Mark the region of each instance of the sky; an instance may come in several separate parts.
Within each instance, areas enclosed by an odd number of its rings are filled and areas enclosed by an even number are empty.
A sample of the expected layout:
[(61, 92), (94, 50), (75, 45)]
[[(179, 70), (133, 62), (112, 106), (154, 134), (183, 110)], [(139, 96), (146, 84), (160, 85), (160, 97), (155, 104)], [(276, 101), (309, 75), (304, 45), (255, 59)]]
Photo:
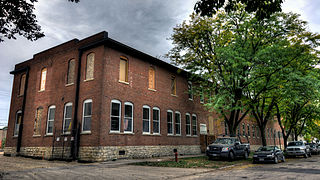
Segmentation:
[[(49, 1), (40, 1), (35, 4), (35, 13), (39, 24), (45, 34), (45, 37), (33, 42), (29, 41), (22, 37), (18, 37), (17, 40), (6, 40), (0, 43), (0, 127), (6, 125), (8, 120), (11, 97), (11, 92), (13, 80), (13, 76), (8, 73), (14, 69), (15, 64), (19, 63), (32, 58), (34, 54), (42, 51), (75, 38), (82, 39), (102, 31), (107, 31), (110, 38), (114, 39), (118, 41), (155, 57), (161, 57), (173, 47), (169, 38), (173, 31), (173, 28), (184, 20), (188, 19), (193, 10), (194, 5), (197, 0), (94, 0), (80, 0), (80, 3), (72, 3), (65, 0), (51, 0)], [(301, 14), (301, 19), (308, 21), (309, 25), (310, 31), (320, 33), (320, 0), (286, 0), (282, 7), (284, 12), (293, 12)]]

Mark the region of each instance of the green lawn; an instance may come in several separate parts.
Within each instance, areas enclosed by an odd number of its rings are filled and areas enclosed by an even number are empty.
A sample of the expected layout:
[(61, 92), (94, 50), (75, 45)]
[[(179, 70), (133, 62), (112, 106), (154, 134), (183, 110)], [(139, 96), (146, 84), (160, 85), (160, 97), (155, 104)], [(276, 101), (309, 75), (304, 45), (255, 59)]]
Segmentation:
[(251, 164), (252, 162), (252, 158), (248, 158), (247, 160), (239, 159), (236, 160), (232, 162), (226, 161), (228, 160), (219, 160), (221, 159), (213, 160), (209, 160), (207, 156), (203, 156), (199, 157), (181, 158), (180, 158), (178, 162), (175, 162), (174, 159), (165, 161), (158, 161), (146, 162), (134, 163), (133, 165), (151, 166), (164, 167), (169, 167), (188, 168), (218, 168), (232, 165), (237, 164), (244, 164), (242, 165)]

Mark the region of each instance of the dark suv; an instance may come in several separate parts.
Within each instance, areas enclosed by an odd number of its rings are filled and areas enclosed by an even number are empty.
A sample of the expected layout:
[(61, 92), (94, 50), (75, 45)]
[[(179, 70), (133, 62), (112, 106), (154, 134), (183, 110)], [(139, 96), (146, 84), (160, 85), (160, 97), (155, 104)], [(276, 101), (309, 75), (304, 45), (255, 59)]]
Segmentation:
[(250, 145), (248, 144), (241, 144), (240, 140), (236, 137), (219, 137), (211, 144), (207, 147), (206, 154), (209, 158), (209, 159), (218, 158), (225, 158), (230, 160), (231, 161), (235, 159), (237, 157), (242, 157), (246, 159), (248, 158), (250, 151)]

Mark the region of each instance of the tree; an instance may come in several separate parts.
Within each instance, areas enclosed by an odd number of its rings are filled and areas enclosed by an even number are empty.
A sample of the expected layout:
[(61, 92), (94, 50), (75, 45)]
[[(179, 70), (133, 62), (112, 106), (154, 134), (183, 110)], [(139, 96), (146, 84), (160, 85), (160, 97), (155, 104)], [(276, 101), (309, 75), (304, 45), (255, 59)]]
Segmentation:
[(255, 13), (258, 20), (261, 20), (265, 18), (269, 18), (273, 13), (282, 11), (281, 6), (283, 2), (283, 0), (199, 0), (195, 5), (194, 9), (196, 13), (198, 13), (202, 16), (211, 16), (216, 13), (219, 9), (224, 8), (226, 12), (230, 13), (229, 12), (237, 10), (237, 3), (241, 3), (245, 5), (245, 10), (249, 13)]
[[(41, 27), (37, 23), (36, 16), (33, 12), (34, 8), (34, 4), (38, 0), (1, 0), (0, 3), (0, 42), (4, 41), (4, 38), (12, 39), (16, 39), (16, 34), (21, 35), (29, 40), (34, 41), (44, 36), (44, 32), (41, 32)], [(73, 2), (79, 2), (79, 0), (67, 0)]]

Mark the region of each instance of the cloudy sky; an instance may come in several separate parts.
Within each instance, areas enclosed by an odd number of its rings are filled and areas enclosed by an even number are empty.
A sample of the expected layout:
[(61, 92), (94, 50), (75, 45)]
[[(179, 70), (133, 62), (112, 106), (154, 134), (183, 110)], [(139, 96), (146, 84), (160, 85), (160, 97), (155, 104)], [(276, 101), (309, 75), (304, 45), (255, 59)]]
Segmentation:
[[(110, 37), (121, 42), (151, 55), (159, 57), (165, 54), (172, 47), (171, 42), (167, 40), (172, 32), (172, 28), (177, 24), (181, 23), (185, 19), (191, 14), (196, 0), (94, 0), (81, 0), (80, 4), (71, 3), (66, 0), (59, 0), (41, 1), (35, 4), (37, 19), (42, 28), (46, 36), (38, 41), (32, 42), (22, 38), (15, 40), (6, 40), (0, 44), (0, 127), (7, 124), (11, 95), (13, 76), (8, 73), (14, 69), (14, 64), (30, 59), (34, 54), (75, 38), (81, 39), (102, 31), (107, 31)], [(286, 0), (282, 7), (285, 12), (292, 11), (301, 14), (301, 18), (308, 21), (311, 32), (320, 32), (320, 0)]]

